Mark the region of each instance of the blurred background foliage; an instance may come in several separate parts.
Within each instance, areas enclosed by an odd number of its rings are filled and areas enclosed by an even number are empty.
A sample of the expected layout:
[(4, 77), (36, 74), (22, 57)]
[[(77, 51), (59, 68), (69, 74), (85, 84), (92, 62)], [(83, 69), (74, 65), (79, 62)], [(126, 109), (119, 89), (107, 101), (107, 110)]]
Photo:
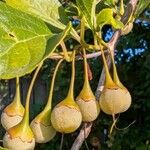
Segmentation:
[[(95, 122), (89, 137), (87, 139), (87, 143), (90, 150), (150, 150), (150, 9), (146, 9), (135, 21), (134, 26), (132, 32), (125, 36), (122, 36), (118, 42), (115, 54), (116, 58), (116, 62), (118, 70), (119, 76), (121, 80), (131, 93), (132, 97), (132, 104), (130, 108), (127, 112), (121, 114), (117, 123), (118, 128), (123, 128), (127, 126), (135, 120), (135, 123), (125, 130), (114, 130), (112, 137), (108, 139), (108, 131), (112, 123), (112, 118), (108, 116), (101, 112), (98, 118)], [(54, 96), (53, 101), (53, 105), (55, 105), (65, 97), (67, 93), (70, 80), (71, 68), (71, 64), (64, 62), (61, 66), (57, 78), (55, 85)], [(93, 76), (93, 78), (90, 82), (94, 93), (96, 89), (97, 85), (100, 75), (102, 69), (102, 65), (100, 57), (88, 60)], [(55, 67), (57, 61), (51, 60), (47, 60), (44, 65), (41, 72), (41, 77), (48, 85)], [(82, 61), (77, 61), (76, 66), (75, 96), (77, 96), (82, 87), (83, 81), (83, 70)], [(61, 134), (59, 132), (53, 140), (46, 144), (37, 144), (36, 150), (58, 150), (60, 145), (61, 138)], [(72, 134), (68, 134), (64, 136), (63, 150), (69, 150), (74, 140), (78, 134), (79, 130)], [(110, 39), (113, 34), (113, 32), (109, 25), (103, 28), (103, 36), (106, 42)], [(32, 116), (35, 116), (43, 108), (44, 104), (32, 106)], [(0, 90), (2, 94), (1, 99), (5, 96), (4, 89), (8, 87), (7, 81), (1, 81), (0, 86)], [(90, 31), (87, 31), (86, 36), (86, 41), (89, 42), (93, 41)], [(73, 41), (68, 41), (68, 48), (73, 44)], [(83, 144), (81, 150), (86, 150), (85, 144)], [(78, 20), (73, 20), (73, 24), (78, 24)]]

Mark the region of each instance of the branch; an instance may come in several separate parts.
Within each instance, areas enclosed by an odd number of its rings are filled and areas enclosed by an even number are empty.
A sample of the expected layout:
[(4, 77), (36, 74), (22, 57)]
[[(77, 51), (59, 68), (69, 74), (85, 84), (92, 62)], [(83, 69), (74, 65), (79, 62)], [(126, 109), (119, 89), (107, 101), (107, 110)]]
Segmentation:
[[(59, 53), (54, 53), (50, 55), (49, 59), (60, 59), (64, 58), (64, 57), (63, 53), (57, 54)], [(95, 53), (86, 54), (86, 58), (89, 59), (97, 57), (101, 55), (101, 52), (93, 52)], [(78, 60), (80, 60), (84, 58), (80, 55), (77, 55), (76, 58)], [(69, 55), (73, 54), (71, 53), (73, 52), (68, 52)]]
[[(80, 132), (74, 142), (72, 146), (71, 150), (79, 150), (83, 143), (85, 139), (86, 138), (88, 137), (91, 131), (91, 130), (93, 123), (94, 122), (89, 122), (91, 123), (83, 123), (83, 125), (80, 131)], [(134, 13), (138, 0), (130, 0), (128, 4), (128, 7), (127, 7), (125, 12), (122, 18), (122, 22), (125, 24), (126, 24), (131, 14), (132, 13), (127, 13), (130, 12)], [(102, 89), (103, 91), (103, 86), (105, 78), (105, 73), (104, 68), (103, 68), (99, 82), (97, 87), (96, 94), (95, 92), (96, 99), (99, 99), (99, 97), (101, 93)], [(108, 47), (112, 50), (114, 50), (117, 44), (118, 40), (121, 35), (121, 31), (119, 29), (118, 32), (117, 30), (110, 41), (109, 40)], [(111, 61), (110, 57), (107, 57), (107, 61), (110, 68), (111, 62)]]

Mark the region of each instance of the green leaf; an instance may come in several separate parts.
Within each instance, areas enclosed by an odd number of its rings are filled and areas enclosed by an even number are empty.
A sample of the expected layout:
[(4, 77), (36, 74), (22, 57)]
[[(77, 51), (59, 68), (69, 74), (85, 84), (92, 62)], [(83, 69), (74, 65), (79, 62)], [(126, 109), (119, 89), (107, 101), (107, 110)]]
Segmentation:
[(119, 1), (117, 0), (104, 0), (104, 3), (109, 6), (113, 6)]
[(75, 4), (71, 3), (70, 2), (69, 6), (67, 6), (65, 10), (66, 14), (70, 17), (71, 15), (71, 17), (79, 15), (78, 14), (78, 8)]
[(94, 27), (95, 12), (96, 6), (96, 2), (97, 4), (96, 0), (87, 0), (89, 1), (85, 0), (76, 0), (77, 4), (81, 14), (84, 16), (87, 22), (91, 29), (95, 28)]
[(6, 3), (11, 6), (25, 12), (36, 16), (37, 17), (41, 18), (41, 19), (55, 27), (63, 30), (64, 29), (66, 24), (69, 22), (64, 9), (59, 1), (59, 0), (26, 0), (6, 0)]
[(31, 70), (42, 60), (45, 53), (46, 44), (47, 40), (46, 41), (46, 36), (51, 36), (52, 34), (47, 27), (44, 22), (43, 22), (39, 19), (8, 6), (4, 3), (0, 2), (0, 78), (3, 79), (7, 79), (12, 78), (17, 76), (21, 76), (25, 74), (29, 71), (29, 68)]
[(0, 146), (0, 150), (8, 150), (10, 149), (4, 148)]
[[(62, 33), (56, 34), (50, 37), (48, 41), (47, 42), (45, 54), (43, 58), (44, 59), (45, 59), (49, 56), (54, 52), (54, 49), (55, 51), (58, 45), (59, 45), (61, 41), (63, 41), (66, 36), (70, 33), (72, 25), (71, 24), (70, 22), (66, 27), (66, 28)], [(33, 64), (30, 64), (30, 68), (29, 65), (26, 73), (29, 73), (34, 70), (36, 66), (33, 62)], [(36, 52), (35, 54), (33, 50), (33, 53), (30, 53), (34, 56), (36, 56)], [(38, 50), (38, 47), (37, 48)]]
[(139, 145), (138, 146), (135, 150), (146, 150), (147, 148), (147, 146), (143, 143), (142, 143)]
[(104, 9), (98, 14), (96, 20), (97, 18), (97, 26), (103, 27), (104, 25), (108, 24), (113, 26), (113, 28), (118, 29), (124, 28), (122, 27), (124, 26), (123, 23), (115, 19), (114, 20), (113, 14), (113, 10), (110, 8), (106, 8)]
[(61, 42), (62, 41), (63, 41), (66, 36), (70, 33), (72, 25), (71, 24), (70, 22), (66, 27), (66, 29), (61, 33), (55, 35), (50, 38), (47, 43), (46, 53), (45, 57), (47, 57), (47, 56), (51, 54), (49, 53), (52, 53), (57, 47)]
[[(66, 36), (69, 35), (69, 34), (71, 30), (71, 28), (72, 26), (70, 22), (66, 27), (64, 31), (58, 34), (56, 34), (52, 36), (51, 36), (47, 42), (45, 54), (43, 59), (45, 59), (49, 57), (54, 51), (54, 49), (55, 51), (58, 45), (59, 45), (61, 41), (63, 41)], [(34, 64), (32, 65), (29, 67), (28, 68), (28, 72), (26, 73), (30, 73), (33, 69), (33, 65), (35, 66), (34, 69), (36, 66)], [(37, 55), (33, 53), (32, 55), (34, 56)]]
[(144, 0), (139, 0), (135, 14), (137, 17), (150, 5), (150, 1)]

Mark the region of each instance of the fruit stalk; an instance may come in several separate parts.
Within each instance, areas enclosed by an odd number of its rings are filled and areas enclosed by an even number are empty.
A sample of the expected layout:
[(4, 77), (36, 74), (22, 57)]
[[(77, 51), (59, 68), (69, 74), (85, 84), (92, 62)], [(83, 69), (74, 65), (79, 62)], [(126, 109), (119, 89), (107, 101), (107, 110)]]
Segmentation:
[(88, 69), (86, 68), (88, 68), (87, 64), (86, 53), (85, 49), (83, 47), (83, 54), (84, 60), (83, 58), (84, 64), (84, 82), (85, 80), (84, 85), (83, 87), (87, 87), (85, 88), (90, 87), (89, 83), (88, 74)]
[(59, 61), (54, 71), (51, 83), (51, 85), (50, 89), (47, 103), (45, 107), (44, 111), (49, 110), (51, 109), (52, 105), (52, 101), (54, 86), (55, 80), (58, 69), (60, 65), (63, 61), (63, 59), (59, 60)]
[(74, 87), (75, 73), (75, 50), (73, 51), (72, 62), (72, 75), (69, 89), (68, 94), (66, 100), (68, 97), (68, 100), (70, 100), (74, 101)]
[(120, 88), (125, 89), (126, 89), (122, 83), (121, 84), (120, 80), (118, 76), (117, 69), (115, 63), (114, 56), (111, 49), (109, 49), (110, 55), (112, 60), (113, 70), (113, 79), (116, 85), (117, 84)]
[(103, 49), (102, 48), (101, 46), (100, 49), (101, 47), (101, 52), (104, 65), (106, 77), (105, 84), (106, 87), (112, 86), (110, 85), (114, 86), (114, 84), (109, 72), (108, 66), (106, 60)]
[(20, 90), (19, 77), (16, 77), (16, 93), (15, 97), (16, 97), (14, 101), (14, 104), (15, 102), (17, 106), (18, 105), (21, 103), (20, 96)]
[(25, 110), (25, 115), (23, 119), (23, 123), (28, 124), (29, 124), (29, 113), (30, 99), (33, 86), (36, 78), (39, 72), (39, 71), (41, 68), (43, 64), (43, 62), (41, 62), (36, 70), (31, 82), (30, 86), (29, 87), (26, 99)]

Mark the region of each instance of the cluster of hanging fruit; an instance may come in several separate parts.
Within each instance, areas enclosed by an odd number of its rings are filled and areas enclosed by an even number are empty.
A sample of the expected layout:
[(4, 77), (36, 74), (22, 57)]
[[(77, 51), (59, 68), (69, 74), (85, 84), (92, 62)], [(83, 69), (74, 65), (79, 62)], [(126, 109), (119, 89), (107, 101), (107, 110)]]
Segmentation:
[(61, 63), (62, 63), (63, 59), (59, 61), (55, 69), (52, 80), (48, 100), (46, 105), (42, 112), (37, 115), (29, 125), (29, 103), (31, 92), (35, 79), (40, 67), (37, 69), (33, 78), (27, 95), (25, 109), (21, 103), (20, 96), (19, 77), (16, 78), (16, 94), (14, 99), (12, 103), (7, 106), (3, 111), (1, 117), (1, 123), (6, 130), (6, 134), (4, 135), (3, 142), (3, 147), (13, 150), (33, 150), (35, 146), (35, 142), (40, 143), (45, 143), (53, 139), (57, 131), (63, 133), (71, 133), (77, 130), (80, 126), (82, 122), (90, 122), (95, 120), (98, 116), (100, 112), (100, 108), (105, 113), (113, 116), (116, 114), (121, 113), (127, 110), (130, 106), (131, 102), (131, 98), (130, 94), (127, 89), (123, 86), (118, 77), (113, 55), (110, 50), (110, 55), (112, 59), (113, 67), (113, 80), (111, 77), (103, 50), (101, 50), (105, 69), (106, 77), (104, 88), (101, 94), (99, 101), (97, 101), (91, 89), (88, 77), (87, 63), (86, 56), (86, 51), (83, 47), (84, 77), (84, 82), (83, 87), (81, 91), (75, 101), (74, 94), (75, 66), (75, 51), (73, 51), (72, 62), (72, 73), (70, 85), (68, 93), (65, 99), (63, 100), (52, 109), (52, 101), (54, 85), (55, 80), (57, 72)]

